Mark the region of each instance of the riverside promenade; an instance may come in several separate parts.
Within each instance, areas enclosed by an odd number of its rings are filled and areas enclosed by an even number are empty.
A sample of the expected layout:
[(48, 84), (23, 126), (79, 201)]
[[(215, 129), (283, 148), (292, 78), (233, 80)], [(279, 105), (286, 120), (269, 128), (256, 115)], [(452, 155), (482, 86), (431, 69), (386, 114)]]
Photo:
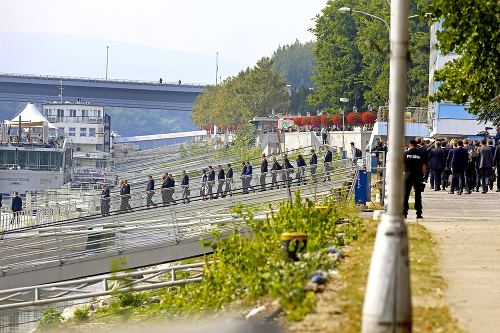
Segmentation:
[[(423, 212), (424, 220), (417, 220), (430, 231), (438, 247), (440, 258), (439, 266), (442, 274), (448, 283), (448, 287), (444, 294), (455, 316), (471, 332), (500, 332), (500, 201), (500, 193), (489, 191), (486, 195), (476, 191), (470, 195), (449, 194), (445, 191), (436, 191), (428, 189), (428, 184), (423, 196)], [(409, 221), (415, 220), (415, 211), (409, 211)]]

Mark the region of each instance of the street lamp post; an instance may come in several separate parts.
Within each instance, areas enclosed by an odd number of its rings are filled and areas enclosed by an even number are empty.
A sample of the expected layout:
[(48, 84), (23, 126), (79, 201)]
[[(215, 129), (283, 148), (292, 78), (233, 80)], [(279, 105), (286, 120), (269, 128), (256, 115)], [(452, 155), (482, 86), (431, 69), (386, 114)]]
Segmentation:
[(390, 34), (390, 27), (388, 23), (386, 21), (379, 17), (372, 14), (367, 13), (362, 11), (354, 10), (348, 7), (341, 7), (339, 10), (340, 13), (349, 13), (353, 12), (355, 13), (359, 13), (372, 17), (381, 21), (386, 25)]
[[(411, 298), (407, 228), (404, 222), (403, 213), (403, 166), (404, 112), (406, 101), (406, 90), (401, 88), (406, 86), (408, 43), (408, 22), (409, 2), (405, 0), (393, 0), (391, 7), (391, 24), (394, 29), (390, 29), (390, 70), (389, 93), (389, 140), (390, 144), (387, 157), (387, 208), (377, 229), (376, 239), (371, 261), (363, 307), (362, 332), (366, 333), (370, 332), (411, 332), (412, 324)], [(360, 12), (381, 20), (389, 27), (386, 21), (367, 13)]]
[(345, 98), (340, 98), (340, 102), (344, 103), (342, 110), (342, 121), (343, 119), (342, 125), (343, 123), (342, 130), (342, 134), (343, 142), (342, 151), (346, 150), (345, 149), (345, 141), (344, 137), (345, 129), (345, 106), (348, 101), (349, 103), (349, 98), (347, 98), (343, 97)]

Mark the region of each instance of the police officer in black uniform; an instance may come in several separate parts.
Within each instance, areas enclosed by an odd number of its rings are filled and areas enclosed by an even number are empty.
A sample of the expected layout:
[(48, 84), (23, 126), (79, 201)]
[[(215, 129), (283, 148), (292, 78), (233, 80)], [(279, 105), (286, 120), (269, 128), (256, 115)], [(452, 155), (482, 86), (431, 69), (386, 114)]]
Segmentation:
[(409, 208), (408, 202), (412, 186), (414, 188), (415, 196), (415, 207), (417, 215), (417, 219), (422, 218), (422, 201), (421, 197), (422, 185), (422, 178), (426, 168), (427, 162), (425, 154), (417, 149), (417, 140), (410, 140), (410, 149), (404, 153), (404, 167), (405, 173), (404, 178), (405, 190), (404, 213), (405, 217), (407, 217)]

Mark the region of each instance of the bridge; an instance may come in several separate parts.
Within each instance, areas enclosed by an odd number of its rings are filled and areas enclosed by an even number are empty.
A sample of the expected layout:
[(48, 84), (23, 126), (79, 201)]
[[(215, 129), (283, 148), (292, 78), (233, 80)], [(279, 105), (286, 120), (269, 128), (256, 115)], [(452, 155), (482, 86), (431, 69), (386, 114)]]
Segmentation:
[(115, 107), (144, 108), (180, 111), (190, 111), (197, 96), (204, 91), (206, 86), (199, 84), (163, 83), (152, 81), (109, 80), (94, 78), (85, 78), (50, 76), (0, 73), (0, 101), (34, 102), (39, 103), (60, 101), (60, 90), (61, 84), (63, 89), (63, 102), (68, 101), (75, 104), (78, 98), (91, 104)]
[[(158, 206), (147, 207), (142, 200), (131, 198), (131, 202), (138, 201), (138, 206), (128, 210), (112, 208), (108, 214), (90, 216), (54, 222), (31, 224), (21, 227), (11, 228), (12, 224), (4, 220), (0, 243), (0, 284), (2, 290), (62, 281), (110, 272), (110, 262), (123, 260), (121, 269), (136, 268), (198, 256), (212, 251), (202, 247), (199, 240), (201, 236), (210, 240), (213, 229), (223, 234), (235, 230), (246, 231), (248, 227), (244, 216), (238, 216), (232, 213), (232, 208), (241, 203), (258, 209), (253, 213), (256, 218), (265, 218), (269, 208), (266, 204), (289, 198), (294, 190), (300, 189), (306, 197), (316, 198), (326, 193), (338, 192), (339, 198), (347, 196), (344, 191), (352, 192), (352, 167), (349, 160), (336, 161), (333, 169), (302, 176), (293, 179), (282, 172), (284, 178), (278, 182), (279, 188), (272, 184), (273, 173), (264, 174), (266, 192), (262, 191), (260, 174), (255, 174), (246, 193), (245, 188), (235, 182), (230, 192), (224, 198), (212, 199), (208, 196), (200, 196), (194, 193), (189, 203), (181, 204), (181, 200), (177, 199), (177, 204), (162, 205), (164, 195), (159, 191), (153, 199)], [(137, 197), (145, 195), (142, 193), (136, 193)], [(14, 227), (19, 222), (14, 220)]]

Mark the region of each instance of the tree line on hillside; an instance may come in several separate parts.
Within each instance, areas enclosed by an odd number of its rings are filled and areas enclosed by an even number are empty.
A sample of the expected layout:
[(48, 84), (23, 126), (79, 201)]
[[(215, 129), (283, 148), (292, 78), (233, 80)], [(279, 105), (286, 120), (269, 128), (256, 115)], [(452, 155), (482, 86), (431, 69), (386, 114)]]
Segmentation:
[(202, 126), (212, 125), (229, 126), (236, 124), (242, 124), (247, 122), (257, 115), (271, 115), (273, 111), (277, 113), (287, 112), (290, 101), (286, 88), (286, 80), (278, 75), (272, 68), (273, 60), (266, 56), (258, 61), (255, 67), (239, 72), (236, 76), (227, 78), (220, 84), (213, 86), (207, 86), (206, 90), (198, 96), (194, 104), (190, 118), (193, 123)]

